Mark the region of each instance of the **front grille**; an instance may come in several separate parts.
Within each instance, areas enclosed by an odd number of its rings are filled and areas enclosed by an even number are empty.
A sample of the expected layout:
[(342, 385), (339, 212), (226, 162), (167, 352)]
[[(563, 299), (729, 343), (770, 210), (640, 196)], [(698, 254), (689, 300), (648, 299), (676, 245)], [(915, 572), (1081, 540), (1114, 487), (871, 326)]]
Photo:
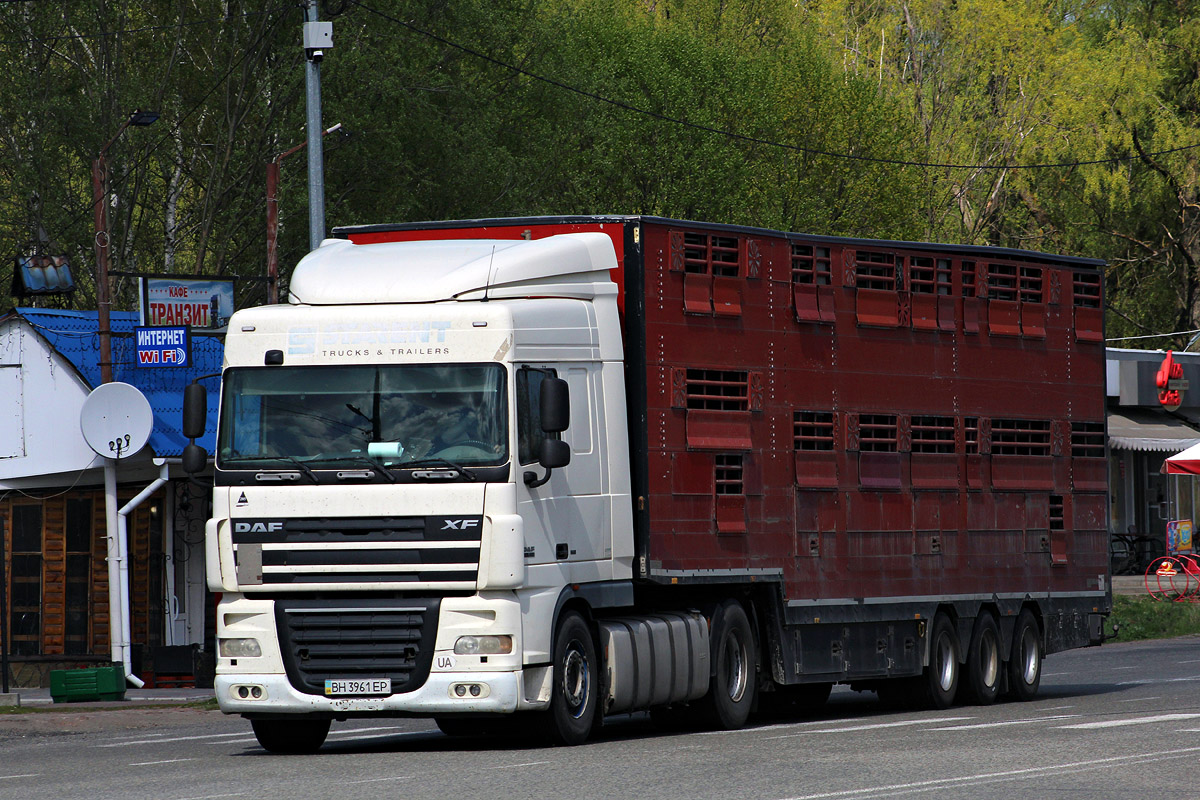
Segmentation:
[(344, 588), (346, 584), (369, 584), (372, 589), (431, 590), (445, 591), (472, 590), (477, 580), (483, 518), (479, 516), (453, 516), (370, 518), (294, 518), (288, 519), (232, 518), (232, 535), (241, 588), (248, 590), (303, 590), (314, 591)]
[(276, 618), (286, 670), (290, 681), (298, 691), (323, 696), (326, 679), (391, 678), (393, 694), (416, 690), (426, 681), (432, 661), (439, 608), (439, 599), (398, 597), (361, 599), (281, 599), (276, 602)]

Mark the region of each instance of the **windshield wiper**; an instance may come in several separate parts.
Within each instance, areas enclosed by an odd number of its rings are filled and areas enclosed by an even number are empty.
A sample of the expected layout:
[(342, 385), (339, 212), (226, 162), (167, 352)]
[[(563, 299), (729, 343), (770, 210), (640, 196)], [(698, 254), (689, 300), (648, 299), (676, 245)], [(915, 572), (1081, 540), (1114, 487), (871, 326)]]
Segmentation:
[(328, 457), (315, 460), (322, 463), (351, 461), (350, 462), (364, 463), (369, 465), (380, 471), (389, 483), (396, 483), (396, 478), (382, 461), (368, 455), (348, 455), (350, 456)]
[(282, 468), (277, 465), (264, 466), (262, 462), (271, 461), (285, 461), (295, 466), (307, 477), (315, 483), (319, 482), (317, 476), (307, 465), (290, 455), (281, 455), (277, 456), (246, 456), (225, 458), (221, 459), (223, 464), (253, 464), (257, 469), (268, 470), (277, 470)]
[(431, 456), (403, 463), (400, 467), (405, 469), (409, 469), (440, 464), (457, 472), (464, 477), (472, 481), (477, 480), (474, 472), (460, 465), (441, 457)]

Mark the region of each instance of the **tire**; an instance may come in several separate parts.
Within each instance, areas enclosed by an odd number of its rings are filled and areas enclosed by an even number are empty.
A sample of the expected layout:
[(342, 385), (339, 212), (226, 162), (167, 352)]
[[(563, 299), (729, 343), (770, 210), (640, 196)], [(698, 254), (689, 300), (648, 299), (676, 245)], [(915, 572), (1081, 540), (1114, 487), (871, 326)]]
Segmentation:
[(716, 609), (712, 618), (710, 644), (714, 672), (709, 691), (701, 701), (703, 715), (710, 726), (720, 730), (734, 730), (742, 727), (747, 721), (755, 700), (757, 661), (754, 633), (746, 613), (740, 603), (728, 599)]
[(1038, 692), (1042, 675), (1042, 666), (1043, 652), (1040, 627), (1035, 616), (1026, 608), (1019, 615), (1014, 628), (1011, 654), (1007, 665), (1008, 683), (1007, 696), (1015, 700), (1026, 701), (1034, 699)]
[(967, 654), (964, 689), (967, 701), (980, 705), (988, 705), (994, 702), (998, 696), (1003, 675), (1004, 660), (1001, 654), (1001, 642), (999, 629), (994, 617), (986, 611), (982, 611), (976, 620)]
[(925, 705), (937, 709), (945, 709), (953, 704), (957, 693), (960, 675), (959, 642), (955, 626), (947, 616), (939, 613), (934, 619), (931, 636), (929, 665), (925, 669), (923, 684)]
[(330, 726), (330, 720), (310, 720), (306, 719), (294, 720), (265, 720), (257, 719), (251, 721), (253, 731), (260, 745), (269, 752), (280, 754), (310, 754), (318, 751), (326, 739)]
[(566, 745), (577, 745), (586, 742), (597, 723), (598, 701), (601, 674), (591, 630), (582, 616), (575, 611), (567, 611), (560, 617), (554, 639), (553, 666), (554, 670), (550, 709), (546, 712), (549, 720), (548, 732), (554, 742)]

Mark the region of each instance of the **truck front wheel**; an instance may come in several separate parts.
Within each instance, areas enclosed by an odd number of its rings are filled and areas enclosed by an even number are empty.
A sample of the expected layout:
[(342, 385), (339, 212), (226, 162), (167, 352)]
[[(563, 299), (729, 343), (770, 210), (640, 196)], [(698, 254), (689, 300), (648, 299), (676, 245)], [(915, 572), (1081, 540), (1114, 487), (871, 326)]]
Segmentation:
[(597, 693), (599, 686), (599, 673), (595, 646), (591, 632), (584, 618), (576, 612), (570, 611), (563, 614), (556, 629), (553, 666), (554, 670), (550, 710), (550, 731), (554, 739), (561, 744), (576, 745), (584, 743), (591, 733), (597, 712)]
[(746, 723), (752, 707), (756, 689), (756, 650), (753, 630), (746, 613), (741, 604), (733, 600), (727, 600), (719, 606), (713, 614), (711, 630), (712, 663), (716, 666), (709, 692), (703, 700), (705, 715), (714, 727), (725, 730), (738, 729)]
[(251, 721), (253, 731), (260, 745), (269, 752), (281, 754), (308, 754), (316, 752), (324, 743), (330, 727), (330, 720), (266, 720), (256, 719)]

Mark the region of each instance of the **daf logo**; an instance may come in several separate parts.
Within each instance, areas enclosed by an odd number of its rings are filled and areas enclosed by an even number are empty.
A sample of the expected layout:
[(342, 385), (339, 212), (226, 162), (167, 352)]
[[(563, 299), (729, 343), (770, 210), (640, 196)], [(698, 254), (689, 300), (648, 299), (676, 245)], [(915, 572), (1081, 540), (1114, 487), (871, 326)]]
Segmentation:
[(234, 532), (239, 533), (271, 533), (283, 531), (284, 522), (234, 522), (233, 527)]
[(480, 524), (480, 520), (476, 519), (447, 519), (442, 530), (457, 530), (462, 531), (476, 527)]

